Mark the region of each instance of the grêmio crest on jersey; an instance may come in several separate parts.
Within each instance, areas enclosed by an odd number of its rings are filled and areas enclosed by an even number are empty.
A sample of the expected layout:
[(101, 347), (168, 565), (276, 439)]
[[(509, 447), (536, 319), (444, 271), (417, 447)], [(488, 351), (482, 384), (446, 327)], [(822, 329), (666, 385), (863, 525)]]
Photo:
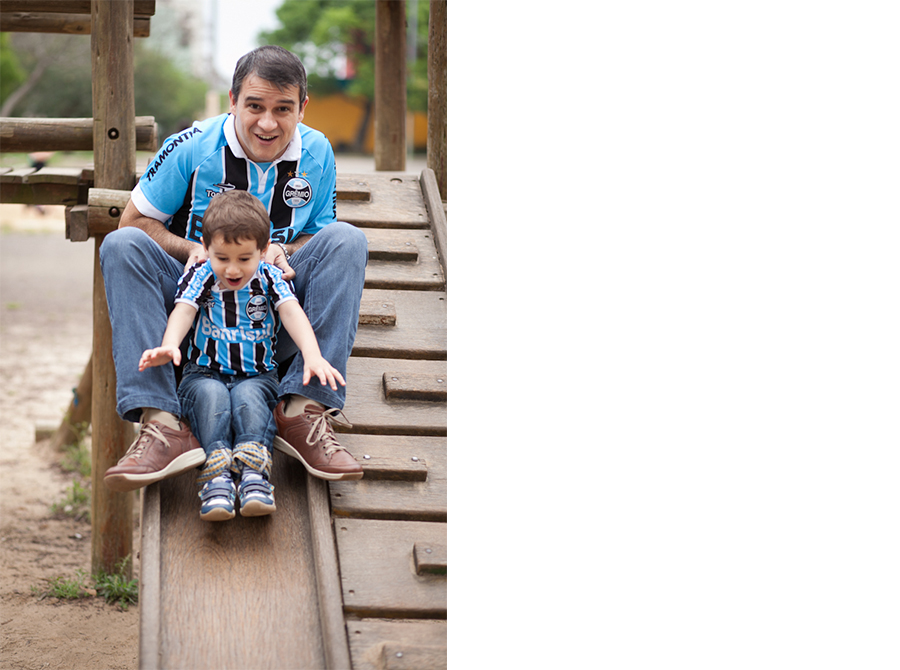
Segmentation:
[(283, 191), (283, 200), (290, 208), (299, 208), (308, 204), (312, 199), (312, 189), (310, 183), (305, 179), (300, 177), (296, 177), (290, 179), (286, 184)]

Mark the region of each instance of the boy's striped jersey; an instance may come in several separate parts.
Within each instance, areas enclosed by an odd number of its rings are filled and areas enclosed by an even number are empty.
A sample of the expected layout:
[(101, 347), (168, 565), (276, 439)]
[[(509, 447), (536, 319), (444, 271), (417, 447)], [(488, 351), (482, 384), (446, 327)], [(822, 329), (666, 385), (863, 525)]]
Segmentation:
[(225, 114), (199, 122), (166, 140), (132, 191), (132, 200), (141, 214), (162, 221), (170, 232), (195, 242), (201, 241), (202, 218), (211, 199), (220, 193), (233, 189), (246, 190), (258, 198), (269, 211), (272, 241), (284, 243), (294, 242), (301, 234), (314, 234), (336, 219), (336, 168), (332, 146), (322, 133), (300, 123), (295, 130), (294, 137), (280, 158), (268, 164), (258, 164), (248, 159), (237, 138), (234, 115)]
[(188, 360), (225, 374), (255, 375), (274, 369), (274, 338), (281, 323), (276, 310), (285, 300), (297, 300), (289, 283), (282, 279), (282, 271), (274, 265), (261, 262), (255, 274), (244, 287), (236, 291), (221, 288), (208, 260), (188, 269), (179, 281), (175, 302), (187, 303), (198, 309), (189, 341)]

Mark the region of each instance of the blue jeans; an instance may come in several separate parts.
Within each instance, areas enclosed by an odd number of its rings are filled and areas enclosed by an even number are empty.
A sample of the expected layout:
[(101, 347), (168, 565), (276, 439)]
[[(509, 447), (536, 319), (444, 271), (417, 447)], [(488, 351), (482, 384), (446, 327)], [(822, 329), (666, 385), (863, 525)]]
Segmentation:
[[(154, 408), (182, 416), (173, 367), (169, 364), (138, 372), (138, 362), (143, 351), (160, 345), (184, 267), (137, 227), (125, 227), (108, 234), (100, 248), (100, 259), (112, 331), (112, 350), (117, 379), (117, 413), (126, 421), (139, 422), (142, 408)], [(290, 264), (297, 274), (293, 282), (295, 292), (314, 329), (322, 354), (346, 379), (346, 365), (355, 339), (368, 254), (367, 241), (363, 232), (345, 222), (335, 222), (326, 226), (291, 257)], [(276, 361), (281, 362), (298, 353), (280, 383), (279, 396), (298, 394), (330, 407), (343, 408), (347, 389), (339, 385), (336, 392), (314, 380), (304, 387), (302, 383), (303, 365), (302, 356), (285, 330), (280, 330), (276, 342)]]
[(276, 371), (254, 376), (236, 375), (225, 375), (189, 362), (185, 366), (183, 377), (178, 388), (178, 394), (183, 414), (190, 424), (192, 433), (198, 440), (208, 456), (217, 449), (224, 448), (230, 450), (236, 445), (251, 442), (257, 442), (266, 446), (271, 454), (276, 428), (273, 411), (277, 403), (278, 383)]

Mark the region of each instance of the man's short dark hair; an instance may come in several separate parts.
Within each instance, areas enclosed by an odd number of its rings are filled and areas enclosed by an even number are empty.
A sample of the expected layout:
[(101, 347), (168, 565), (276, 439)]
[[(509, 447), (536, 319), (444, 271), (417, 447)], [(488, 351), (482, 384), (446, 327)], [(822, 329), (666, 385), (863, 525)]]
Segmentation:
[(261, 201), (247, 191), (235, 189), (214, 196), (204, 214), (202, 224), (202, 237), (204, 244), (209, 247), (216, 235), (221, 235), (226, 243), (235, 243), (241, 240), (254, 240), (258, 249), (263, 250), (269, 242), (270, 222), (268, 213)]
[(237, 101), (244, 80), (249, 76), (254, 74), (282, 89), (288, 86), (297, 86), (299, 90), (299, 105), (307, 98), (307, 74), (301, 61), (296, 55), (280, 46), (268, 45), (260, 47), (249, 52), (240, 58), (234, 71), (231, 90), (233, 98)]

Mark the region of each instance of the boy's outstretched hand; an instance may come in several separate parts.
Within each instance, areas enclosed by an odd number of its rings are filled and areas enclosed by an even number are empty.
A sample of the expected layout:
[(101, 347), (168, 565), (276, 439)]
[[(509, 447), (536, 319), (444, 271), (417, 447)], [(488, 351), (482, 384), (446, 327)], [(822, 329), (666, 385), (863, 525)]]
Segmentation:
[(179, 365), (181, 361), (181, 352), (179, 348), (175, 347), (158, 347), (156, 348), (147, 350), (143, 353), (139, 362), (139, 371), (142, 371), (149, 367), (154, 367), (163, 365), (173, 361), (175, 365)]
[(340, 372), (331, 366), (325, 359), (321, 357), (311, 360), (304, 359), (304, 365), (303, 386), (307, 385), (314, 375), (319, 378), (322, 385), (328, 384), (333, 390), (337, 390), (337, 383), (345, 387), (345, 381)]

